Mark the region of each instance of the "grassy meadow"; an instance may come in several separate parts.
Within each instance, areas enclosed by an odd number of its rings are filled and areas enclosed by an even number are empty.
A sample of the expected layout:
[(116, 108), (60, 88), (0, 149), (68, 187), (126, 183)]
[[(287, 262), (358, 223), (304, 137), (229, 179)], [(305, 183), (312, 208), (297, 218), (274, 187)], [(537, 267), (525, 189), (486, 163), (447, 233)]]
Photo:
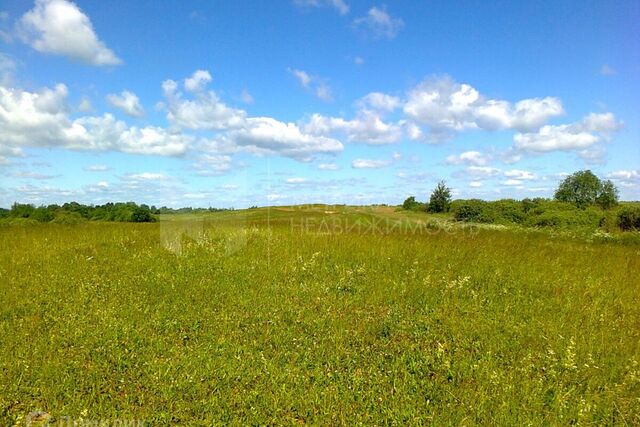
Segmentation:
[(640, 245), (632, 241), (578, 238), (544, 231), (450, 224), (436, 216), (424, 222), (426, 214), (391, 209), (311, 206), (168, 216), (155, 223), (103, 223), (15, 225), (0, 227), (0, 425), (24, 425), (31, 411), (45, 411), (53, 422), (95, 423), (135, 420), (148, 425), (549, 425), (640, 425)]

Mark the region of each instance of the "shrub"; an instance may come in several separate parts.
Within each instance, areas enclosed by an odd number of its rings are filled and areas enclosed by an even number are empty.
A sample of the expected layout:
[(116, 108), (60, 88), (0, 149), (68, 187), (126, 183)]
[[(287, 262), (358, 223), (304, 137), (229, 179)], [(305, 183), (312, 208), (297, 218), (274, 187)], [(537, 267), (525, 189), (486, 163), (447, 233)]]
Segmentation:
[(520, 224), (524, 222), (526, 217), (523, 207), (523, 203), (510, 199), (505, 199), (490, 203), (489, 206), (493, 208), (495, 217), (498, 222), (507, 222)]
[(37, 208), (31, 213), (30, 218), (40, 222), (48, 222), (54, 219), (54, 213), (46, 208), (44, 207), (41, 207)]
[(474, 199), (470, 200), (457, 200), (452, 203), (452, 208), (455, 220), (480, 223), (517, 224), (535, 227), (572, 228), (585, 228), (596, 229), (604, 223), (605, 213), (597, 207), (588, 207), (582, 210), (571, 203), (554, 201), (543, 199), (526, 199), (521, 202), (510, 199), (506, 199), (490, 202)]
[(618, 212), (614, 212), (612, 209), (608, 211), (604, 212), (599, 224), (599, 228), (603, 231), (609, 233), (616, 232), (614, 231), (619, 231), (618, 222)]
[(416, 201), (414, 196), (411, 196), (404, 200), (402, 207), (406, 210), (414, 210), (418, 204), (418, 202)]
[(545, 212), (539, 215), (529, 221), (530, 226), (543, 227), (559, 227), (565, 224), (566, 222), (561, 214), (557, 212)]
[(454, 206), (454, 219), (458, 221), (486, 223), (494, 223), (496, 220), (496, 214), (488, 202), (476, 199), (461, 201)]
[(156, 217), (152, 215), (148, 207), (139, 206), (133, 209), (131, 213), (130, 222), (156, 222)]
[(544, 205), (544, 208), (539, 211), (530, 211), (527, 220), (527, 225), (537, 227), (570, 228), (585, 228), (596, 229), (602, 224), (605, 218), (601, 211), (595, 208), (583, 209), (578, 208), (571, 204), (550, 202)]
[(521, 201), (523, 211), (525, 214), (536, 207), (537, 204), (532, 200), (533, 199), (526, 198)]
[(627, 231), (640, 230), (640, 206), (628, 206), (621, 209), (618, 213), (617, 217), (617, 221), (619, 228), (623, 231)]

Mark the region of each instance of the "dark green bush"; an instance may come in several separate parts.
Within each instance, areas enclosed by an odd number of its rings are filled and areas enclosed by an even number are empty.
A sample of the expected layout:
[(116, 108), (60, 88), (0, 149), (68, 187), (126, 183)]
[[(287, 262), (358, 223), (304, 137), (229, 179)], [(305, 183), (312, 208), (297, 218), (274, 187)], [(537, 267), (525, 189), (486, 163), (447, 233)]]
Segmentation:
[(618, 225), (621, 230), (626, 231), (640, 230), (640, 206), (626, 206), (621, 209), (618, 213), (617, 217), (617, 221)]
[(596, 229), (605, 223), (605, 213), (600, 209), (596, 207), (579, 208), (571, 203), (555, 201), (544, 199), (526, 199), (522, 201), (507, 199), (489, 202), (475, 199), (469, 200), (457, 200), (452, 203), (452, 208), (455, 220), (460, 221), (483, 223), (514, 224), (519, 224), (524, 226), (562, 228), (585, 228)]
[(526, 218), (522, 202), (510, 199), (505, 199), (494, 202), (490, 202), (489, 205), (494, 209), (497, 222), (505, 223), (513, 223), (520, 224), (524, 222)]
[(131, 213), (130, 222), (155, 222), (156, 220), (155, 216), (153, 216), (147, 206), (140, 206), (133, 209)]
[(453, 205), (454, 213), (454, 219), (458, 221), (485, 223), (494, 223), (497, 218), (496, 211), (490, 206), (490, 202), (475, 199), (458, 201)]
[(537, 227), (570, 228), (588, 228), (595, 229), (601, 226), (605, 217), (601, 210), (594, 208), (581, 209), (569, 203), (555, 202), (550, 202), (542, 205), (542, 209), (537, 208), (529, 212), (526, 222), (527, 225)]
[(561, 213), (557, 212), (544, 212), (534, 217), (529, 220), (529, 225), (539, 227), (560, 227), (566, 225), (566, 219)]
[(30, 218), (40, 222), (48, 222), (54, 219), (55, 216), (53, 212), (49, 210), (45, 207), (40, 207), (38, 208), (37, 208), (31, 213)]
[(416, 209), (420, 203), (416, 201), (415, 196), (410, 196), (404, 201), (402, 206), (404, 210), (416, 210)]
[(529, 199), (531, 198), (526, 198), (521, 201), (522, 209), (525, 214), (534, 209), (538, 207), (543, 203), (547, 201), (546, 199), (541, 198), (537, 198)]

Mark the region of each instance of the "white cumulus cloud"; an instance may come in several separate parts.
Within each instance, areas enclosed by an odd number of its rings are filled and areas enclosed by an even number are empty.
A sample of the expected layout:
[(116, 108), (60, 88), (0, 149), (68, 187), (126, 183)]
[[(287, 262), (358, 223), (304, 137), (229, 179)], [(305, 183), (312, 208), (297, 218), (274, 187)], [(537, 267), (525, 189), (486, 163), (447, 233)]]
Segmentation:
[(114, 107), (119, 109), (129, 116), (132, 117), (142, 117), (145, 113), (143, 108), (137, 95), (129, 91), (125, 90), (118, 94), (108, 94), (106, 97), (107, 102)]
[(372, 92), (357, 101), (356, 104), (365, 109), (369, 108), (386, 112), (390, 112), (395, 110), (401, 105), (401, 101), (398, 97), (386, 94), (379, 92)]
[(38, 52), (66, 56), (83, 62), (90, 65), (101, 66), (118, 65), (123, 61), (99, 39), (88, 16), (83, 13), (75, 3), (65, 0), (36, 0), (34, 8), (27, 12), (19, 19), (17, 28), (20, 38)]
[(337, 132), (345, 134), (349, 142), (356, 142), (374, 145), (392, 144), (400, 141), (402, 137), (402, 127), (396, 124), (384, 122), (380, 116), (375, 112), (363, 110), (352, 120), (348, 120), (338, 117), (329, 117), (318, 114), (313, 114), (309, 120), (304, 124), (304, 130), (315, 135), (330, 135)]
[(0, 140), (4, 145), (18, 149), (25, 146), (56, 147), (80, 150), (112, 150), (138, 154), (149, 154), (171, 156), (183, 154), (193, 138), (175, 131), (170, 131), (164, 128), (151, 126), (141, 128), (132, 127), (108, 114), (100, 116), (84, 116), (73, 120), (69, 117), (68, 90), (65, 85), (59, 84), (52, 89), (46, 88), (32, 92), (12, 88), (0, 87)]
[(601, 114), (591, 113), (581, 121), (573, 124), (555, 125), (545, 125), (536, 132), (514, 134), (514, 149), (526, 152), (543, 152), (560, 151), (583, 150), (588, 149), (598, 142), (609, 137), (610, 134), (621, 128), (622, 123), (616, 119), (612, 113), (603, 113)]
[(614, 179), (629, 180), (636, 179), (640, 179), (640, 171), (636, 170), (619, 170), (611, 173), (607, 175), (609, 177)]
[(621, 187), (629, 189), (635, 190), (636, 194), (640, 189), (640, 170), (618, 170), (607, 174), (607, 178), (612, 180)]
[(275, 153), (302, 161), (310, 161), (318, 153), (333, 154), (343, 151), (343, 146), (341, 142), (332, 138), (313, 135), (303, 132), (295, 123), (285, 123), (269, 117), (255, 117), (246, 119), (245, 123), (241, 128), (232, 130), (226, 136), (237, 145), (257, 153)]
[(512, 104), (503, 100), (488, 99), (472, 86), (464, 83), (457, 83), (447, 76), (428, 78), (410, 90), (403, 108), (404, 112), (412, 122), (428, 126), (432, 137), (436, 139), (442, 139), (456, 132), (468, 129), (479, 129), (490, 130), (511, 129), (526, 131), (536, 129), (553, 117), (561, 115), (564, 111), (560, 100), (552, 97), (525, 99)]
[(184, 86), (187, 91), (192, 92), (197, 92), (201, 91), (205, 89), (208, 83), (212, 82), (212, 78), (209, 72), (205, 70), (196, 70), (191, 77), (186, 78), (184, 81)]
[(193, 130), (222, 130), (241, 126), (244, 122), (246, 115), (244, 111), (229, 107), (223, 103), (214, 91), (203, 91), (202, 76), (198, 77), (198, 70), (191, 78), (185, 80), (185, 88), (188, 83), (191, 91), (199, 89), (190, 99), (185, 98), (183, 93), (178, 88), (178, 83), (172, 80), (163, 81), (162, 87), (166, 99), (167, 117), (169, 121), (180, 127)]

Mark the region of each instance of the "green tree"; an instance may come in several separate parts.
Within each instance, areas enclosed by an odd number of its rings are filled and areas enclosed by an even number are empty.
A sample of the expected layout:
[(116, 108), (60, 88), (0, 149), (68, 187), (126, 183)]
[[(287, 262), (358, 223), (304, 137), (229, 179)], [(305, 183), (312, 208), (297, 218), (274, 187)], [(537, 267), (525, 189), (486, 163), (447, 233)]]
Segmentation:
[(408, 210), (416, 209), (414, 208), (417, 206), (418, 202), (416, 201), (414, 196), (409, 196), (403, 203), (403, 209)]
[(602, 184), (599, 178), (589, 170), (585, 170), (576, 172), (563, 180), (556, 191), (554, 197), (556, 200), (575, 204), (578, 208), (584, 208), (589, 205), (594, 203), (600, 192)]
[(602, 181), (594, 174), (589, 170), (585, 170), (576, 172), (563, 180), (556, 191), (554, 196), (556, 200), (574, 204), (580, 208), (586, 208), (588, 205), (597, 204), (604, 209), (608, 209), (614, 206), (618, 203), (618, 191), (614, 184), (610, 180)]
[(610, 209), (618, 204), (619, 195), (618, 190), (615, 186), (612, 181), (608, 180), (603, 182), (602, 181), (600, 191), (596, 199), (596, 203), (604, 210)]
[(130, 222), (155, 222), (156, 218), (152, 215), (148, 207), (144, 207), (147, 205), (144, 205), (135, 207), (131, 213)]
[(440, 181), (430, 196), (430, 200), (427, 209), (430, 212), (438, 213), (439, 212), (448, 212), (451, 204), (451, 191), (446, 185), (444, 181)]

